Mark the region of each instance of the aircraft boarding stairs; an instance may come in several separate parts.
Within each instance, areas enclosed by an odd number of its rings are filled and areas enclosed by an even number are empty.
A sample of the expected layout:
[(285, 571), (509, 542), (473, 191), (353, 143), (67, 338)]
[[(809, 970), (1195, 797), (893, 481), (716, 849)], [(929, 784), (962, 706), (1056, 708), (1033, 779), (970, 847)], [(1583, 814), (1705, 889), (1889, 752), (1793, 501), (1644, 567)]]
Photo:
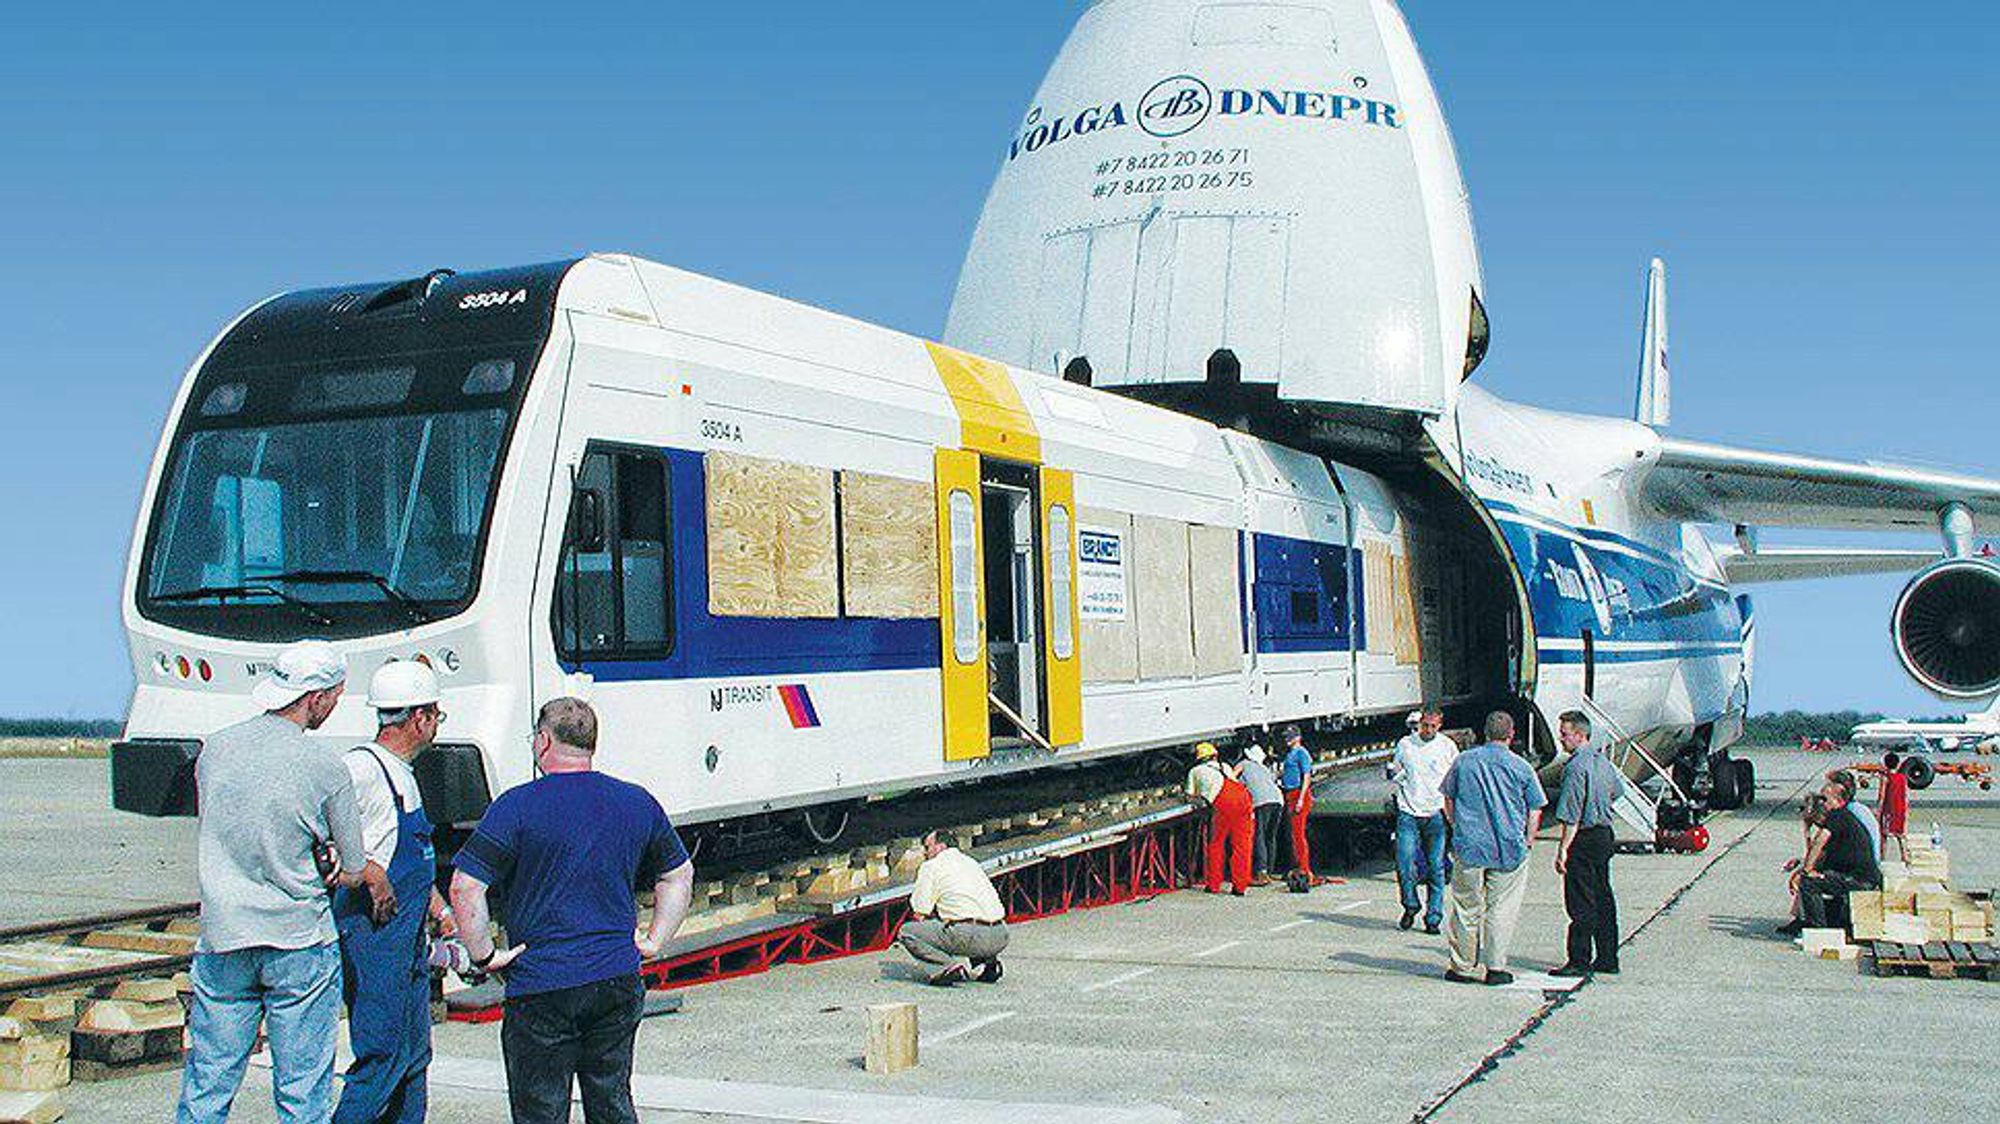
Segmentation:
[[(1635, 774), (1630, 765), (1635, 754), (1660, 779), (1663, 797), (1669, 794), (1684, 804), (1691, 805), (1690, 797), (1678, 787), (1670, 771), (1633, 739), (1623, 727), (1592, 700), (1585, 698), (1584, 706), (1591, 716), (1593, 725), (1607, 732), (1612, 738), (1606, 754), (1628, 778)], [(1624, 793), (1613, 806), (1619, 817), (1649, 840), (1657, 839), (1659, 831), (1659, 801), (1647, 793), (1639, 782), (1626, 784)]]

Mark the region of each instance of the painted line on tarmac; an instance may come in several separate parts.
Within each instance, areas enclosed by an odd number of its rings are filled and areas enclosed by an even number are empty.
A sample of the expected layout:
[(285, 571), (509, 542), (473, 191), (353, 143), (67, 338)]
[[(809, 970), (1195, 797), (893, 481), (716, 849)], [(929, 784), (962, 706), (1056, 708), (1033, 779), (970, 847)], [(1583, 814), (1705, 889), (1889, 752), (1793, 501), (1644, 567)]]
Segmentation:
[(1193, 958), (1206, 958), (1239, 946), (1245, 942), (1239, 940), (1233, 940), (1193, 954)]
[(1299, 927), (1315, 923), (1316, 919), (1312, 918), (1301, 918), (1269, 928), (1265, 932), (1272, 934), (1284, 932)]
[[(1515, 1055), (1528, 1039), (1558, 1011), (1581, 998), (1587, 989), (1585, 980), (1571, 990), (1552, 995), (1545, 991), (1546, 999), (1515, 1032), (1477, 1062), (1469, 1072), (1416, 1110), (1411, 1117), (1411, 1124), (1429, 1124), (1460, 1093), (1498, 1070), (1503, 1058)], [(1781, 812), (1789, 811), (1796, 796), (1818, 778), (1816, 773), (1801, 781), (1793, 791), (1752, 822), (1734, 839), (1711, 856), (1690, 878), (1671, 894), (1620, 942), (1620, 950), (1630, 947), (1638, 937), (1662, 917), (1672, 911), (1695, 886), (1757, 831)]]
[(1017, 1011), (1001, 1011), (980, 1017), (953, 1029), (925, 1037), (933, 1044), (949, 1041), (969, 1034), (1017, 1016)]
[(1098, 981), (1080, 988), (1079, 993), (1092, 993), (1133, 981), (1158, 971), (1158, 965), (1136, 969), (1108, 979)]
[[(641, 1109), (793, 1124), (932, 1124), (945, 1119), (957, 1124), (1016, 1124), (1027, 1119), (1042, 1124), (1179, 1124), (1182, 1114), (1159, 1105), (1117, 1105), (1002, 1102), (931, 1096), (909, 1096), (729, 1081), (705, 1080), (654, 1074), (635, 1074), (631, 1083), (636, 1105)], [(434, 1058), (428, 1073), (431, 1088), (447, 1087), (486, 1092), (505, 1092), (506, 1080), (502, 1063), (494, 1060), (441, 1056)]]

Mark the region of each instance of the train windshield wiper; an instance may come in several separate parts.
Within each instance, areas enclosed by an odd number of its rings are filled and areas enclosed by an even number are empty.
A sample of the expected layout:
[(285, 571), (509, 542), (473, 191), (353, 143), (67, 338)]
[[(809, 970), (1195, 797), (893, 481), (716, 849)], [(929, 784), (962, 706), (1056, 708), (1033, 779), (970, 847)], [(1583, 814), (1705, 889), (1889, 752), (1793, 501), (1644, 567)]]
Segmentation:
[(365, 570), (333, 571), (317, 571), (305, 570), (284, 572), (268, 577), (268, 581), (298, 584), (357, 585), (368, 585), (378, 590), (386, 600), (396, 605), (415, 624), (429, 623), (433, 618), (420, 604), (395, 588), (384, 575)]
[(213, 599), (218, 603), (255, 596), (270, 596), (299, 611), (310, 623), (320, 626), (332, 626), (335, 620), (318, 608), (306, 601), (268, 584), (259, 582), (225, 586), (208, 586), (152, 596), (151, 600), (162, 603), (195, 601)]

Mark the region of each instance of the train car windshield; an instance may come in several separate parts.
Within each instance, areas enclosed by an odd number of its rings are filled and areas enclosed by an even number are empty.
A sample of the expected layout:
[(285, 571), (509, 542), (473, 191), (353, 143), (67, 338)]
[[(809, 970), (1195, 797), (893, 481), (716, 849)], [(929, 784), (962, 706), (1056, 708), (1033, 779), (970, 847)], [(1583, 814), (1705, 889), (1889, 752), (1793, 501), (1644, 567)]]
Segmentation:
[(372, 362), (204, 374), (187, 408), (151, 524), (140, 588), (141, 611), (150, 618), (209, 635), (275, 640), (308, 635), (351, 636), (419, 625), (462, 609), (475, 591), (484, 530), (517, 389), (515, 371), (532, 357), (454, 351)]

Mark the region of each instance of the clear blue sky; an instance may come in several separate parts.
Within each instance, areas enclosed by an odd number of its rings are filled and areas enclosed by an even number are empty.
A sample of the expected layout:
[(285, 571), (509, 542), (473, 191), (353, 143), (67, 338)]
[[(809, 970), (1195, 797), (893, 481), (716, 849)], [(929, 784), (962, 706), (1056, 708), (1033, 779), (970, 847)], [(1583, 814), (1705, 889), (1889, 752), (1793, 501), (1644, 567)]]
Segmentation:
[[(8, 366), (0, 425), (0, 523), (9, 530), (0, 558), (0, 714), (122, 715), (130, 683), (116, 597), (143, 474), (184, 366), (246, 304), (288, 288), (623, 249), (914, 332), (939, 333), (964, 247), (1007, 138), (1078, 10), (1079, 3), (876, 3), (658, 4), (579, 9), (256, 6), (227, 19), (182, 6), (88, 18), (50, 7), (14, 17), (0, 50), (0, 236)], [(1661, 252), (1672, 267), (1678, 433), (1836, 454), (1942, 461), (2000, 473), (1994, 450), (2000, 201), (2000, 15), (1986, 3), (1942, 2), (1904, 8), (1781, 1), (1628, 6), (1572, 3), (1490, 5), (1414, 0), (1406, 8), (1445, 99), (1474, 196), (1496, 335), (1482, 381), (1503, 394), (1559, 408), (1619, 413), (1630, 407), (1643, 262)], [(1885, 620), (1898, 582), (1881, 578), (1762, 591), (1759, 707), (1945, 709), (1907, 684), (1887, 646)]]

